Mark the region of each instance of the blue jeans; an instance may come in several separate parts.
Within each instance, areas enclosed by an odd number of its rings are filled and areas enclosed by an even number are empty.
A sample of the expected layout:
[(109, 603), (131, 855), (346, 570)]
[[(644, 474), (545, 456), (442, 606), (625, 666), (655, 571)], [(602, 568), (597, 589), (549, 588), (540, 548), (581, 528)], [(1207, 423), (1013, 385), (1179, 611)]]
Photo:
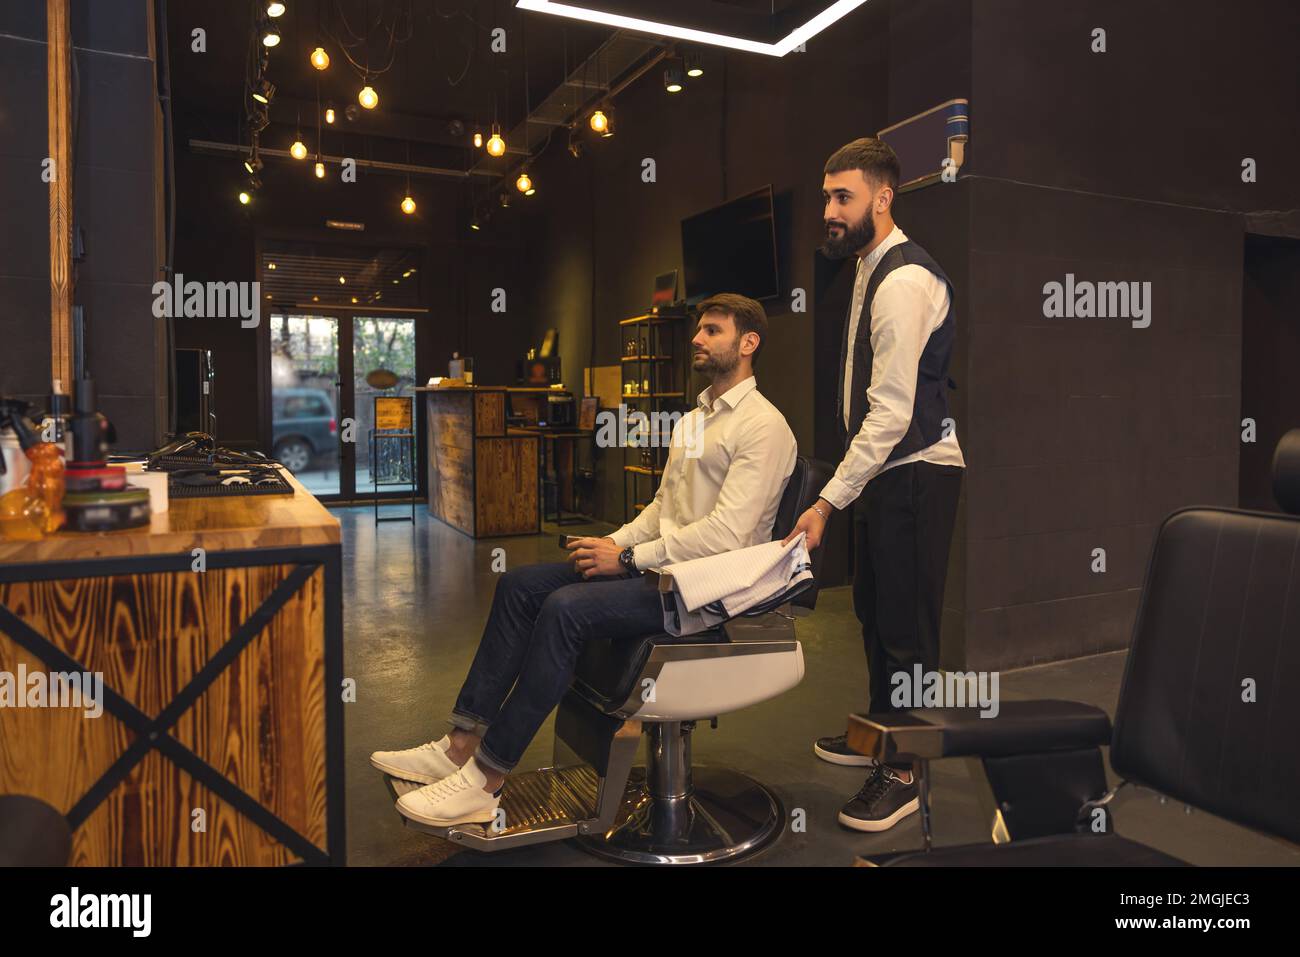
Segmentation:
[(489, 617), (475, 657), (452, 712), (452, 725), (483, 737), (475, 756), (478, 765), (509, 774), (550, 712), (557, 706), (571, 683), (584, 642), (593, 638), (634, 638), (663, 630), (663, 613), (657, 590), (644, 576), (619, 576), (585, 579), (566, 561), (527, 566), (504, 573), (497, 584)]

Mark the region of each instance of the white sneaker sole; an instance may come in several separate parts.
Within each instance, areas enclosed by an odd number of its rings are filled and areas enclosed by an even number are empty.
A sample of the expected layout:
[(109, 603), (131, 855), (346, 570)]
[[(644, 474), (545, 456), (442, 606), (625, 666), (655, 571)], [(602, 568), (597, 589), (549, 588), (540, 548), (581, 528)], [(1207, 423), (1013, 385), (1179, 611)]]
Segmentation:
[(916, 812), (919, 808), (919, 798), (914, 798), (887, 818), (874, 821), (866, 821), (847, 815), (841, 811), (838, 817), (838, 821), (841, 825), (854, 830), (864, 832), (877, 832), (890, 829), (906, 816)]
[(388, 775), (404, 780), (424, 784), (433, 784), (456, 772), (457, 768), (453, 767), (447, 774), (437, 777), (404, 768), (378, 760), (372, 755), (370, 759), (372, 766)]
[(875, 762), (873, 758), (867, 755), (843, 755), (822, 749), (814, 742), (814, 751), (815, 755), (825, 761), (836, 765), (856, 767), (871, 767)]
[(395, 805), (400, 814), (409, 819), (429, 826), (446, 827), (467, 824), (475, 824), (488, 825), (495, 821), (497, 808), (493, 807), (483, 811), (470, 812), (453, 818), (438, 818), (423, 814), (403, 805), (400, 801)]

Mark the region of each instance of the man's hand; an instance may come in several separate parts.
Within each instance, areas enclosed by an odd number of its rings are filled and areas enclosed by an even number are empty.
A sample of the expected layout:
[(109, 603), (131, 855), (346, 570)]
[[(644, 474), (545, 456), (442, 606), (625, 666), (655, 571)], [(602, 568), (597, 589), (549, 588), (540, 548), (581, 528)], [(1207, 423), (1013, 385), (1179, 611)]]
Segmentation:
[[(828, 520), (814, 508), (809, 508), (800, 517), (790, 534), (781, 542), (784, 546), (802, 532), (806, 533), (805, 547), (811, 552), (819, 546), (822, 540)], [(816, 503), (828, 517), (833, 512), (833, 507), (821, 497)]]
[(626, 570), (618, 559), (623, 549), (610, 538), (582, 538), (568, 545), (575, 570), (588, 579), (599, 576), (615, 576), (623, 574)]

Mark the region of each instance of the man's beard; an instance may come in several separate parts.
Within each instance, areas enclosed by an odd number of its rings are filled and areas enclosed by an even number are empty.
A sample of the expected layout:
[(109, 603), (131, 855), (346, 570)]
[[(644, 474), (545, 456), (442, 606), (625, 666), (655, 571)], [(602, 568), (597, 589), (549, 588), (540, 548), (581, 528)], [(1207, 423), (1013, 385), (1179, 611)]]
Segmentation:
[(842, 236), (837, 239), (828, 234), (820, 248), (821, 252), (827, 257), (833, 259), (843, 259), (855, 254), (860, 250), (871, 243), (875, 235), (875, 226), (869, 211), (856, 226), (847, 226)]
[[(733, 371), (739, 363), (739, 336), (730, 352), (720, 355), (704, 354), (702, 363), (693, 362), (693, 370), (710, 377), (714, 377), (727, 374)], [(701, 354), (697, 354), (698, 359)]]

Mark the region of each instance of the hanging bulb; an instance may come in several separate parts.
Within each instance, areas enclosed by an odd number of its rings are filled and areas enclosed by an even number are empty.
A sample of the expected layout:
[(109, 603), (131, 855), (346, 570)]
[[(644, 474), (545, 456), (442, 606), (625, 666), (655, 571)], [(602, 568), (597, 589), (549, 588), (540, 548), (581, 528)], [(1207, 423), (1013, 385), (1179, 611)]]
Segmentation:
[(607, 129), (609, 124), (607, 115), (601, 110), (597, 109), (590, 118), (590, 126), (593, 131), (603, 134)]
[(370, 110), (375, 108), (378, 103), (378, 96), (375, 90), (368, 83), (358, 92), (358, 101), (363, 108)]
[(484, 142), (482, 132), (477, 130), (473, 133), (473, 144), (475, 148), (481, 148)]
[(300, 138), (294, 141), (290, 148), (290, 153), (293, 158), (297, 160), (303, 160), (307, 155), (307, 148)]
[(526, 170), (521, 172), (516, 181), (516, 186), (520, 192), (527, 193), (533, 188), (532, 182)]
[(408, 193), (400, 204), (402, 212), (407, 215), (412, 215), (416, 210), (416, 204), (412, 197)]
[(332, 125), (335, 121), (335, 111), (332, 106), (325, 109), (324, 116), (325, 122)]
[(251, 203), (251, 194), (245, 190), (238, 193), (238, 200), (241, 205), (247, 205)]
[(325, 175), (325, 166), (318, 156), (314, 166), (314, 173), (317, 179), (323, 179)]
[(492, 133), (487, 142), (486, 148), (488, 153), (493, 156), (498, 157), (504, 155), (506, 148), (505, 140), (500, 136), (500, 129), (498, 124), (494, 123), (492, 126)]
[(313, 67), (320, 71), (327, 69), (330, 63), (330, 57), (323, 47), (317, 46), (310, 55), (310, 62)]

